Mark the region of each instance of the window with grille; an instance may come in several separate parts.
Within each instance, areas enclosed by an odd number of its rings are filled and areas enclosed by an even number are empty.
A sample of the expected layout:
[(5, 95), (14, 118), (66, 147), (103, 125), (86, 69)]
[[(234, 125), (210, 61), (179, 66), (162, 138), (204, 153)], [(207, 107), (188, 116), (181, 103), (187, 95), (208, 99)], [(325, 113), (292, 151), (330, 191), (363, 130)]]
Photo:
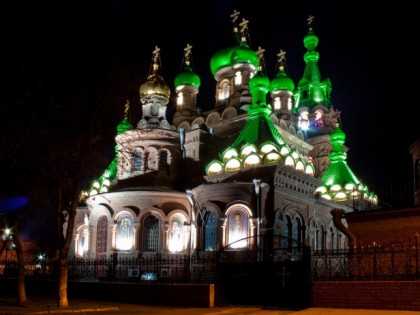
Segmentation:
[(207, 251), (214, 251), (216, 250), (217, 238), (217, 218), (215, 213), (211, 211), (210, 211), (206, 213), (204, 220), (204, 250)]
[(142, 152), (140, 151), (136, 151), (135, 153), (134, 160), (134, 164), (133, 171), (141, 171), (142, 159)]
[(97, 229), (96, 246), (97, 258), (104, 258), (106, 257), (107, 249), (107, 240), (108, 224), (108, 220), (106, 216), (102, 216), (98, 221), (97, 225)]
[(143, 237), (143, 251), (158, 252), (160, 249), (160, 224), (159, 220), (156, 216), (152, 215), (150, 215), (144, 220)]
[(168, 154), (166, 150), (162, 150), (161, 152), (160, 150), (159, 165), (159, 170), (163, 170), (163, 171), (167, 170), (168, 166), (167, 160), (168, 158)]

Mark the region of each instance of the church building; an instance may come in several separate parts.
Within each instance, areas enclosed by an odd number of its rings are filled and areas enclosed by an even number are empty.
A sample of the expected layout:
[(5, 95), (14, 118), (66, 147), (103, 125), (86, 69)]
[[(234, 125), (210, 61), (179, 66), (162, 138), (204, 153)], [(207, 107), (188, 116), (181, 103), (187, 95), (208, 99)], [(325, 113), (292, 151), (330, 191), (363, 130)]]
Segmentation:
[[(313, 17), (309, 17), (307, 34), (303, 37), (305, 69), (299, 81), (295, 82), (287, 75), (286, 52), (281, 50), (277, 55), (277, 70), (274, 78), (267, 78), (264, 66), (265, 50), (260, 47), (256, 50), (250, 47), (248, 22), (235, 10), (231, 16), (233, 33), (232, 42), (226, 44), (226, 48), (214, 53), (209, 63), (214, 79), (214, 99), (200, 101), (201, 81), (191, 62), (194, 47), (187, 45), (183, 52), (183, 69), (173, 79), (161, 76), (161, 51), (159, 47), (152, 47), (152, 66), (148, 77), (139, 85), (139, 99), (127, 102), (124, 117), (117, 128), (115, 157), (109, 166), (84, 194), (76, 218), (71, 252), (74, 257), (105, 258), (117, 253), (119, 257), (135, 257), (151, 255), (205, 255), (220, 251), (235, 253), (246, 250), (289, 247), (291, 242), (308, 246), (313, 250), (326, 249), (343, 249), (353, 246), (351, 234), (348, 230), (344, 214), (378, 207), (377, 196), (364, 185), (347, 163), (346, 133), (340, 127), (340, 112), (335, 109), (331, 100), (332, 84), (330, 80), (322, 77), (318, 64), (320, 56), (317, 50), (319, 39), (313, 26)], [(141, 120), (131, 122), (128, 115), (133, 107), (141, 107)], [(198, 103), (214, 104), (208, 111), (201, 111)]]

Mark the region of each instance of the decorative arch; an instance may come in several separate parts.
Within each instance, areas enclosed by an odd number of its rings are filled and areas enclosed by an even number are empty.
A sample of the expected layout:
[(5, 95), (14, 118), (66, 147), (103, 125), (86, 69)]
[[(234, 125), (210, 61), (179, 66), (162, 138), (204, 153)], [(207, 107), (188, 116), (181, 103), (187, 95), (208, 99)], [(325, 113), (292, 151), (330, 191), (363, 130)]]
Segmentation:
[(250, 208), (243, 204), (233, 204), (228, 208), (226, 212), (225, 235), (224, 246), (230, 249), (248, 249), (252, 243), (250, 238), (253, 234), (251, 223), (252, 212)]
[(148, 146), (146, 151), (147, 157), (147, 162), (145, 166), (145, 171), (157, 170), (158, 166), (157, 162), (158, 150), (158, 149), (152, 146), (149, 147)]
[(237, 109), (234, 107), (228, 107), (223, 111), (221, 116), (223, 120), (228, 119), (230, 119), (236, 117), (238, 114)]
[(135, 241), (134, 234), (134, 217), (130, 212), (126, 211), (121, 211), (115, 218), (114, 236), (115, 244), (115, 249), (118, 251), (129, 251), (135, 246), (134, 239)]
[(192, 130), (199, 129), (201, 125), (205, 124), (205, 121), (203, 117), (198, 117), (194, 119), (191, 124), (191, 128), (190, 132)]
[(184, 121), (180, 123), (177, 129), (178, 133), (182, 128), (183, 130), (184, 128), (185, 132), (189, 132), (191, 130), (191, 126), (188, 121)]
[(144, 252), (160, 252), (162, 247), (162, 243), (163, 225), (162, 213), (157, 211), (147, 211), (142, 216), (140, 220), (141, 224), (140, 238), (141, 240), (141, 250)]
[(189, 238), (189, 230), (186, 226), (187, 218), (183, 212), (179, 211), (176, 211), (168, 216), (169, 228), (169, 233), (167, 241), (168, 246), (168, 250), (173, 253), (177, 253), (182, 252), (186, 250)]
[(206, 119), (206, 124), (209, 125), (219, 122), (221, 119), (221, 118), (218, 112), (213, 112), (209, 114)]

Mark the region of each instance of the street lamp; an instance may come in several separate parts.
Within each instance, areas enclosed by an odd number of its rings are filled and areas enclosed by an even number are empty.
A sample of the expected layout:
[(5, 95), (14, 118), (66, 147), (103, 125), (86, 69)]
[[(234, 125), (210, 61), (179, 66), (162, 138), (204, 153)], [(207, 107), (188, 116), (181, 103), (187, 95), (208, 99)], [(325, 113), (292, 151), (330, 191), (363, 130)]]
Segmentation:
[(12, 235), (11, 234), (11, 229), (7, 228), (6, 228), (2, 236), (2, 241), (3, 239), (4, 246), (6, 253), (5, 271), (6, 270), (8, 270), (8, 258), (9, 244), (13, 239)]

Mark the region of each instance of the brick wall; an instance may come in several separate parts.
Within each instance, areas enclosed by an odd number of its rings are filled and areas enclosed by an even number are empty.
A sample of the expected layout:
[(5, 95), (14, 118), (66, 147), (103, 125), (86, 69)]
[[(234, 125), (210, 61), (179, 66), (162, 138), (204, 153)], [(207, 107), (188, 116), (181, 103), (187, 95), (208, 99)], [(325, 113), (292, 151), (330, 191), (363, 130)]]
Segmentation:
[(354, 281), (340, 282), (332, 281), (318, 282), (312, 284), (311, 300), (312, 307), (325, 308), (363, 309), (392, 310), (409, 310), (420, 311), (420, 281)]
[(363, 246), (365, 247), (373, 244), (374, 241), (377, 245), (387, 245), (402, 242), (404, 245), (410, 241), (414, 241), (416, 234), (420, 236), (420, 208), (409, 208), (396, 210), (395, 209), (383, 210), (373, 210), (351, 213), (346, 216), (349, 230), (351, 231), (356, 238), (356, 244), (358, 247)]

